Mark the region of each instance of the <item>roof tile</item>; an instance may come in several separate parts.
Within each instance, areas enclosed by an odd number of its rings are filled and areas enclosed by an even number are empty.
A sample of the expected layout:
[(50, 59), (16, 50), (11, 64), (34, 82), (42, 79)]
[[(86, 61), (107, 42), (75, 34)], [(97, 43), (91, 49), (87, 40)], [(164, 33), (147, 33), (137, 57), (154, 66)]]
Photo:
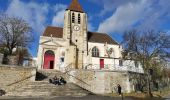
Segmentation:
[[(102, 43), (106, 43), (107, 42), (109, 44), (114, 44), (118, 45), (118, 43), (111, 38), (108, 34), (103, 33), (89, 32), (88, 33), (88, 40), (89, 42)], [(52, 34), (53, 37), (62, 38), (63, 38), (63, 28), (58, 27), (48, 26), (45, 30), (44, 34), (42, 35), (45, 36), (50, 37)]]
[(72, 1), (70, 5), (67, 9), (69, 10), (81, 12), (84, 12), (79, 2), (77, 1), (79, 0), (72, 0)]
[(58, 27), (48, 26), (45, 30), (43, 34), (43, 36), (51, 37), (50, 36), (52, 35), (54, 37), (63, 38), (63, 28)]

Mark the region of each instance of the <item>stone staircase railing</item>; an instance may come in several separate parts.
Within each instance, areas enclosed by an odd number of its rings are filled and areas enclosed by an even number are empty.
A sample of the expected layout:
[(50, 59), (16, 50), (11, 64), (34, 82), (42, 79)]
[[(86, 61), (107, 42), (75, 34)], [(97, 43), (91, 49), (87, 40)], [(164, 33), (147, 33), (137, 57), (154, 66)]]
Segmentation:
[(69, 63), (71, 64), (68, 64), (65, 68), (64, 72), (61, 72), (71, 78), (75, 78), (73, 79), (77, 81), (76, 82), (71, 80), (69, 81), (83, 88), (84, 89), (89, 91), (92, 92), (92, 86), (86, 82), (84, 80), (77, 77), (69, 73), (73, 70), (75, 70), (73, 67), (74, 63)]
[(72, 65), (73, 67), (73, 63), (71, 63), (69, 64), (65, 67), (65, 72), (63, 73), (67, 73), (73, 69)]
[(6, 84), (5, 91), (8, 92), (15, 90), (15, 89), (20, 87), (26, 84), (26, 82), (30, 81), (31, 76), (32, 77), (35, 77), (37, 75), (35, 74), (28, 76), (22, 79), (16, 81), (7, 85)]
[(72, 81), (73, 83), (85, 89), (86, 90), (90, 91), (91, 93), (93, 90), (92, 85), (91, 85), (86, 82), (82, 80), (84, 79), (81, 79), (75, 76), (68, 73), (66, 74), (68, 75), (73, 78), (74, 78), (74, 81)]
[[(57, 71), (60, 72), (64, 75), (65, 75), (65, 77), (67, 81), (75, 84), (79, 86), (84, 89), (89, 91), (92, 92), (93, 88), (92, 90), (92, 85), (88, 83), (85, 81), (83, 81), (87, 78), (83, 77), (85, 78), (80, 78), (72, 74), (71, 75), (71, 71), (75, 70), (73, 66), (75, 64), (71, 63), (66, 66), (64, 71)], [(51, 72), (56, 72), (56, 70), (55, 70)], [(49, 77), (49, 75), (46, 76)], [(48, 70), (47, 71), (48, 73)], [(74, 80), (71, 80), (72, 79)]]

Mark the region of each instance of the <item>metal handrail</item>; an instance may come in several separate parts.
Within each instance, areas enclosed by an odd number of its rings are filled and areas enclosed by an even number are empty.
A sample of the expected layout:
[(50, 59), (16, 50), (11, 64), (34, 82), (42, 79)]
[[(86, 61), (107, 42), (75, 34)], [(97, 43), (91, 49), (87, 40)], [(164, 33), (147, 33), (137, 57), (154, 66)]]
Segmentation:
[(85, 64), (85, 63), (82, 65), (87, 65), (83, 67), (83, 69), (88, 70), (103, 70), (118, 71), (127, 71), (136, 72), (143, 73), (143, 68), (139, 67), (136, 67), (129, 64), (123, 65), (121, 66), (117, 64), (104, 64), (104, 68), (101, 69), (100, 66), (100, 64)]
[(23, 79), (17, 81), (9, 84), (5, 86), (11, 86), (18, 83), (22, 82), (34, 76), (36, 76), (36, 74), (32, 75), (31, 75)]
[[(85, 85), (90, 87), (90, 91), (91, 89), (91, 85), (84, 81), (82, 80), (84, 79), (81, 79), (75, 76), (70, 74), (69, 72), (73, 69), (72, 67), (73, 63), (68, 64), (65, 68), (65, 72), (63, 73), (66, 74), (74, 78), (80, 82), (84, 84), (85, 84)], [(86, 89), (88, 88), (83, 87), (83, 85), (78, 85), (80, 86)]]
[(71, 71), (72, 67), (73, 64), (71, 63), (69, 64), (65, 67), (65, 72), (63, 73), (69, 73), (67, 72)]
[(89, 86), (92, 86), (84, 81), (83, 80), (83, 79), (78, 78), (75, 76), (68, 73), (66, 74), (75, 78), (75, 79)]

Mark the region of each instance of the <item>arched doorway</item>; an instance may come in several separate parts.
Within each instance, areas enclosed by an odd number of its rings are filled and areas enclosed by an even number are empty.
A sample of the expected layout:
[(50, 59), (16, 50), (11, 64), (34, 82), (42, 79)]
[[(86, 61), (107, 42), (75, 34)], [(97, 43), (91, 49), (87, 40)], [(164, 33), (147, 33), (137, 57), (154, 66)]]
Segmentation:
[(53, 51), (49, 50), (45, 52), (44, 57), (44, 62), (43, 69), (53, 69), (54, 67), (54, 63), (55, 55)]

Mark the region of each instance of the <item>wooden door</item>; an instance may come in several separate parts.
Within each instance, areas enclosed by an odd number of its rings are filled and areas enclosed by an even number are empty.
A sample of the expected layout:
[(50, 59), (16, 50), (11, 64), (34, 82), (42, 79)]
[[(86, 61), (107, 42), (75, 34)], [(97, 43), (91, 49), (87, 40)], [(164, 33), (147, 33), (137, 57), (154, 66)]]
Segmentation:
[(53, 69), (54, 67), (54, 61), (55, 57), (52, 51), (47, 51), (44, 55), (44, 62), (43, 69)]
[(104, 59), (100, 59), (100, 69), (103, 69), (104, 67)]

